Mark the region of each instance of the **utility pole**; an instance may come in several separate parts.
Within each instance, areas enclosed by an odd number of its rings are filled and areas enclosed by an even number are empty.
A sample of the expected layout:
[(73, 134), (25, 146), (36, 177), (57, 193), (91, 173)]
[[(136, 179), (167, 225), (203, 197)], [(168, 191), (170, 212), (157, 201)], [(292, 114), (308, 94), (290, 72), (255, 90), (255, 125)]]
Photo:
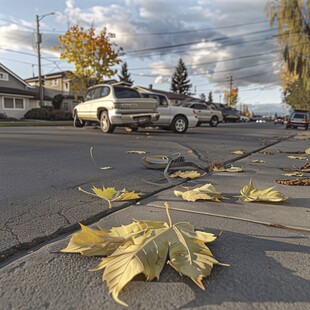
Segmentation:
[(41, 66), (41, 56), (40, 47), (42, 40), (42, 36), (40, 33), (40, 21), (45, 17), (49, 15), (53, 15), (56, 13), (52, 12), (50, 13), (39, 16), (40, 15), (36, 15), (36, 42), (37, 46), (38, 62), (38, 69), (39, 87), (40, 103), (40, 107), (44, 106), (43, 105), (43, 100), (44, 98), (42, 81)]
[(233, 76), (230, 76), (229, 79), (230, 90), (229, 97), (229, 105), (232, 106), (232, 90), (233, 80)]

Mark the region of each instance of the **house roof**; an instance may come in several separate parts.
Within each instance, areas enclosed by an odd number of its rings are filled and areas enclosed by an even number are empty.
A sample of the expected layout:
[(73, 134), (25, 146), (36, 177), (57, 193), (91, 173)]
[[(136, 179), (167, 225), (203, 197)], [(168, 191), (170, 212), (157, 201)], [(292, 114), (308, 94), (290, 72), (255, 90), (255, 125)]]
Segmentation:
[[(66, 70), (68, 71), (63, 71), (47, 74), (42, 74), (42, 77), (49, 79), (52, 79), (58, 77), (62, 77), (66, 76), (67, 73), (71, 73), (71, 71), (70, 71)], [(34, 76), (36, 77), (33, 77), (25, 79), (25, 81), (34, 81), (38, 80), (38, 76)]]
[[(15, 88), (1, 87), (0, 88), (0, 94), (7, 94), (16, 95), (20, 95), (31, 98), (35, 99), (39, 99), (40, 97), (39, 92), (39, 88), (33, 88), (30, 90), (23, 90)], [(46, 95), (44, 95), (44, 100), (52, 100), (52, 98)]]
[(0, 62), (0, 68), (5, 71), (7, 72), (15, 78), (20, 82), (26, 86), (27, 87), (32, 88), (32, 86), (30, 85), (24, 80), (16, 74), (2, 64)]

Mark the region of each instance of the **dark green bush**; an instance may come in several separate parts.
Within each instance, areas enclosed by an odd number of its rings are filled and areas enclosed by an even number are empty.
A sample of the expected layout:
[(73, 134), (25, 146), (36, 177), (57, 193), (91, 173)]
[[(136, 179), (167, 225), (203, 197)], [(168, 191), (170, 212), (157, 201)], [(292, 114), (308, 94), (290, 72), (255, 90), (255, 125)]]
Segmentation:
[(8, 118), (6, 114), (4, 113), (0, 113), (0, 119), (7, 119)]
[(34, 108), (30, 110), (24, 115), (25, 120), (26, 119), (32, 119), (49, 120), (50, 118), (50, 112), (44, 108)]
[(52, 112), (54, 111), (54, 107), (52, 106), (43, 106), (42, 108), (47, 110), (47, 111), (51, 113)]
[(62, 110), (55, 110), (50, 113), (51, 120), (71, 120), (73, 119), (72, 114), (72, 113)]

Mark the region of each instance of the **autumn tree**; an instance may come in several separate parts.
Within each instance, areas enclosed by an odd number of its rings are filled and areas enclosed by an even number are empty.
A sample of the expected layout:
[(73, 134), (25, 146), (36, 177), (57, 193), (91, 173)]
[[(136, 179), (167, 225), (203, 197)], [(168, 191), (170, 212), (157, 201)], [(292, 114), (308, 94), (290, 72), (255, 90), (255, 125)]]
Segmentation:
[(55, 48), (60, 51), (60, 59), (67, 59), (67, 63), (74, 63), (75, 68), (73, 72), (68, 74), (68, 78), (70, 78), (72, 87), (75, 94), (82, 91), (83, 92), (90, 86), (105, 81), (103, 80), (116, 74), (117, 70), (113, 69), (113, 66), (120, 63), (121, 61), (120, 57), (123, 49), (110, 41), (116, 36), (105, 29), (98, 34), (92, 26), (88, 30), (78, 25), (74, 25), (63, 35), (58, 36), (59, 43), (61, 44)]
[[(290, 81), (293, 83), (295, 82), (299, 89), (301, 86), (300, 82), (304, 85), (304, 89), (308, 91), (310, 90), (310, 0), (270, 0), (265, 7), (266, 15), (269, 17), (271, 26), (277, 25), (278, 30), (278, 34), (277, 38), (281, 48), (281, 52), (285, 63), (283, 69), (285, 71), (289, 74), (289, 79), (294, 80), (294, 77), (297, 76), (298, 81)], [(284, 90), (287, 86), (281, 78)]]
[(225, 103), (229, 106), (233, 107), (236, 106), (236, 105), (238, 101), (238, 88), (233, 88), (229, 91), (225, 91), (224, 96)]
[(189, 91), (192, 86), (192, 84), (190, 84), (190, 80), (188, 78), (187, 68), (181, 58), (180, 58), (177, 66), (172, 76), (171, 89), (174, 92), (179, 94), (190, 95), (190, 91)]
[(121, 69), (121, 73), (120, 74), (122, 75), (118, 75), (120, 81), (126, 82), (132, 84), (133, 84), (133, 80), (131, 80), (130, 73), (129, 74), (127, 64), (125, 61), (122, 65)]

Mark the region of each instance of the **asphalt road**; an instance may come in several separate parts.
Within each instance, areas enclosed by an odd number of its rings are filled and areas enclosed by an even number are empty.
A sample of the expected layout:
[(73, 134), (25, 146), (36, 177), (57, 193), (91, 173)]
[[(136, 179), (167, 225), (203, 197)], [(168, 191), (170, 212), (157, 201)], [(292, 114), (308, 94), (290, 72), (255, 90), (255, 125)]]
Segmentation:
[[(129, 133), (122, 129), (117, 129), (113, 135), (103, 135), (98, 128), (90, 127), (78, 129), (68, 127), (30, 127), (24, 128), (12, 127), (0, 129), (0, 206), (1, 210), (0, 227), (0, 251), (2, 259), (23, 250), (27, 250), (37, 244), (77, 228), (77, 222), (92, 223), (110, 213), (106, 203), (79, 191), (79, 186), (88, 191), (94, 185), (139, 191), (149, 195), (164, 189), (166, 187), (148, 184), (142, 180), (156, 181), (162, 179), (163, 172), (145, 169), (140, 160), (143, 155), (125, 153), (131, 150), (147, 151), (149, 155), (168, 154), (176, 152), (186, 153), (192, 150), (192, 155), (206, 162), (230, 160), (237, 156), (230, 152), (241, 148), (246, 152), (250, 152), (288, 136), (295, 132), (285, 130), (283, 126), (276, 126), (271, 123), (260, 124), (252, 123), (241, 123), (239, 124), (220, 124), (216, 129), (206, 126), (189, 130), (186, 134), (179, 135), (167, 131), (155, 130), (141, 130), (136, 133)], [(94, 163), (90, 155), (90, 147), (93, 147)], [(99, 169), (107, 166), (113, 167), (109, 170)], [(126, 206), (126, 204), (116, 204), (120, 208)]]

